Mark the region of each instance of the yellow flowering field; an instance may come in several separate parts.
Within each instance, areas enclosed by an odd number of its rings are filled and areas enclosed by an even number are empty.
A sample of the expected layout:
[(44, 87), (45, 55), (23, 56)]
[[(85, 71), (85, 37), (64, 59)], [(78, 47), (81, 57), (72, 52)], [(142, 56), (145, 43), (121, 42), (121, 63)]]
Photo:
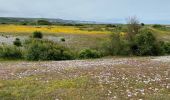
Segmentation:
[(56, 34), (59, 33), (76, 34), (106, 34), (110, 32), (108, 31), (95, 31), (81, 30), (77, 27), (71, 26), (31, 26), (15, 25), (0, 25), (0, 32), (3, 33), (31, 33), (35, 31), (40, 31), (44, 33)]

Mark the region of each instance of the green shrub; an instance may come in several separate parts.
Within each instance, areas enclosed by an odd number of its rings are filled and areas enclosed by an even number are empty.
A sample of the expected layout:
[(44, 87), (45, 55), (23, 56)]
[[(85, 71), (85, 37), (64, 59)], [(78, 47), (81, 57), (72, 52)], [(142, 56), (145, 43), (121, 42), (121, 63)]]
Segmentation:
[(155, 24), (151, 27), (157, 28), (161, 28), (163, 26), (159, 24)]
[(14, 42), (13, 43), (14, 45), (18, 47), (22, 46), (22, 44), (19, 38), (16, 38)]
[(27, 25), (29, 23), (27, 22), (22, 22), (19, 24), (23, 25)]
[(110, 42), (108, 48), (109, 51), (111, 55), (117, 55), (120, 50), (120, 46), (121, 48), (120, 44), (121, 42), (120, 41), (120, 37), (119, 33), (113, 33), (110, 37)]
[(135, 50), (132, 50), (136, 52), (134, 53), (141, 56), (151, 55), (153, 56), (161, 54), (160, 53), (160, 48), (157, 41), (156, 40), (156, 39), (152, 32), (148, 30), (143, 30), (141, 33), (136, 35), (135, 38), (135, 42), (136, 46)]
[(145, 24), (143, 23), (141, 23), (141, 26), (145, 26)]
[(166, 42), (168, 43), (164, 43), (163, 46), (164, 51), (166, 54), (170, 54), (170, 42)]
[(167, 30), (167, 27), (163, 25), (156, 24), (151, 27), (156, 28), (162, 30)]
[(46, 20), (38, 20), (37, 23), (39, 25), (52, 25), (52, 23)]
[(61, 39), (62, 42), (65, 42), (65, 38), (63, 36)]
[(121, 40), (120, 42), (120, 46), (119, 51), (117, 55), (125, 56), (132, 55), (132, 52), (130, 46), (131, 46), (131, 42), (130, 42), (126, 40)]
[(68, 49), (54, 43), (49, 41), (37, 40), (31, 40), (28, 42), (27, 43), (28, 47), (27, 45), (26, 59), (29, 60), (36, 60), (34, 61), (43, 60), (69, 60), (74, 59), (74, 56), (73, 55)]
[[(166, 51), (167, 55), (169, 51), (170, 54), (169, 44), (165, 45), (163, 44), (165, 43), (159, 42), (158, 42), (156, 38), (153, 34), (149, 29), (141, 29), (138, 34), (132, 36), (132, 39), (126, 39), (126, 37), (120, 35), (120, 33), (118, 30), (116, 33), (112, 34), (110, 40), (110, 44), (108, 44), (106, 48), (110, 53), (110, 55), (124, 55), (122, 56), (130, 55), (145, 56), (152, 55), (150, 56), (164, 55)], [(164, 47), (162, 46), (164, 45)]]
[(81, 50), (79, 54), (79, 58), (85, 58), (83, 59), (93, 58), (97, 58), (101, 57), (99, 52), (95, 50), (87, 49), (83, 49), (85, 50)]
[(117, 26), (113, 24), (110, 24), (106, 25), (106, 27), (117, 27)]
[(11, 59), (21, 59), (22, 57), (22, 52), (20, 48), (17, 48), (13, 46), (1, 46), (0, 49), (0, 58)]
[[(105, 44), (104, 48), (106, 48), (105, 52), (107, 50), (106, 54), (108, 53), (111, 55), (129, 55), (146, 56), (155, 56), (159, 55), (170, 54), (170, 43), (165, 43), (157, 40), (155, 36), (153, 35), (153, 31), (149, 29), (143, 27), (143, 28), (140, 27), (139, 22), (135, 17), (134, 18), (130, 18), (127, 25), (127, 31), (124, 32), (128, 33), (125, 35), (121, 35), (122, 30), (118, 29), (120, 28), (115, 28), (114, 32), (116, 32), (110, 36), (110, 40), (106, 46)], [(153, 25), (154, 28), (159, 28), (164, 29), (165, 26), (159, 25)], [(141, 23), (141, 26), (144, 26), (144, 23)]]
[(118, 28), (117, 31), (110, 36), (110, 39), (109, 44), (105, 45), (105, 47), (108, 51), (110, 55), (130, 55), (131, 54), (130, 47), (130, 42), (129, 41), (125, 39), (126, 38), (120, 35), (120, 31)]
[(42, 32), (38, 31), (34, 31), (36, 32), (33, 32), (33, 38), (39, 38), (39, 39), (43, 38), (43, 36)]

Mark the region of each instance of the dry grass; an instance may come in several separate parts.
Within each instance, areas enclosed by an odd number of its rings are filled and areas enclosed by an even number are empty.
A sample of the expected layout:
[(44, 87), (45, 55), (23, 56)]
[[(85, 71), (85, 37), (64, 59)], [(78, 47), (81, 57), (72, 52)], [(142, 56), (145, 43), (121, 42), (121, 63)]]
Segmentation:
[(150, 27), (150, 29), (154, 32), (158, 39), (165, 41), (170, 41), (170, 31), (168, 30), (161, 30), (154, 28)]

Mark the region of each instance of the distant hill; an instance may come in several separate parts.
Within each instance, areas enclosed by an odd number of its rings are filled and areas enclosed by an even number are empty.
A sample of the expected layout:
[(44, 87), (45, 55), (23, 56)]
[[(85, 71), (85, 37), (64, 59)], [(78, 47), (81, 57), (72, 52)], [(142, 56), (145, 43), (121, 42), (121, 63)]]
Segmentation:
[(95, 24), (95, 22), (86, 21), (82, 21), (70, 20), (57, 19), (51, 18), (22, 18), (8, 17), (0, 17), (0, 23), (3, 24), (14, 24), (27, 22), (31, 23), (35, 23), (39, 20), (44, 20), (48, 21), (52, 23), (59, 24), (78, 24), (85, 23), (90, 24), (88, 23), (93, 24)]

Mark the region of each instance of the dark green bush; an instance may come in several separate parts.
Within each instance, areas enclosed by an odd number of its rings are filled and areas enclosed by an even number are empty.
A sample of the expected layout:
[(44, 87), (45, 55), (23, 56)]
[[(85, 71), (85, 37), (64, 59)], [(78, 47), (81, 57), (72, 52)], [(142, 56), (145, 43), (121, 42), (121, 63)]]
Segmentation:
[(161, 28), (163, 26), (159, 24), (155, 24), (151, 27), (157, 28)]
[(87, 49), (83, 49), (85, 50), (81, 50), (79, 54), (79, 58), (89, 59), (90, 58), (97, 58), (101, 57), (99, 52), (95, 50)]
[(20, 48), (17, 48), (13, 46), (1, 46), (0, 49), (0, 58), (1, 58), (5, 59), (3, 58), (8, 59), (21, 59), (22, 57), (22, 52)]
[(22, 22), (19, 24), (23, 25), (27, 25), (29, 23), (27, 22)]
[(163, 48), (165, 53), (168, 54), (170, 54), (170, 42), (167, 42), (163, 44)]
[(38, 31), (34, 31), (36, 32), (33, 32), (33, 38), (39, 38), (39, 39), (43, 38), (43, 36), (42, 32)]
[(161, 30), (165, 30), (164, 31), (168, 29), (165, 25), (156, 24), (151, 27), (156, 28)]
[(117, 26), (113, 24), (110, 24), (106, 25), (106, 27), (117, 27)]
[(37, 23), (39, 25), (52, 25), (52, 23), (46, 20), (38, 20)]
[(135, 36), (135, 42), (136, 46), (135, 50), (133, 47), (133, 51), (135, 51), (135, 54), (142, 56), (150, 55), (155, 56), (155, 55), (159, 55), (161, 51), (160, 52), (160, 48), (156, 39), (152, 32), (148, 30), (143, 30), (143, 31)]
[(143, 23), (141, 23), (141, 26), (145, 26), (145, 24)]
[(65, 38), (63, 36), (61, 39), (62, 42), (65, 42)]
[(108, 52), (106, 53), (110, 52), (110, 55), (122, 55), (124, 56), (129, 55), (146, 56), (153, 56), (162, 55), (170, 53), (169, 45), (167, 43), (165, 46), (163, 42), (159, 42), (153, 34), (151, 30), (149, 29), (142, 29), (136, 34), (131, 35), (131, 39), (127, 39), (126, 36), (123, 36), (121, 35), (119, 30), (117, 30), (117, 32), (111, 35), (110, 42), (104, 47), (106, 48)]
[(13, 42), (14, 45), (18, 47), (22, 46), (22, 44), (19, 38), (15, 38), (17, 39)]
[(74, 59), (74, 57), (72, 53), (66, 48), (63, 47), (59, 45), (49, 41), (37, 40), (29, 40), (31, 41), (27, 42), (28, 47), (25, 48), (27, 48), (26, 59), (29, 60), (36, 60), (34, 61), (41, 60), (69, 60)]

